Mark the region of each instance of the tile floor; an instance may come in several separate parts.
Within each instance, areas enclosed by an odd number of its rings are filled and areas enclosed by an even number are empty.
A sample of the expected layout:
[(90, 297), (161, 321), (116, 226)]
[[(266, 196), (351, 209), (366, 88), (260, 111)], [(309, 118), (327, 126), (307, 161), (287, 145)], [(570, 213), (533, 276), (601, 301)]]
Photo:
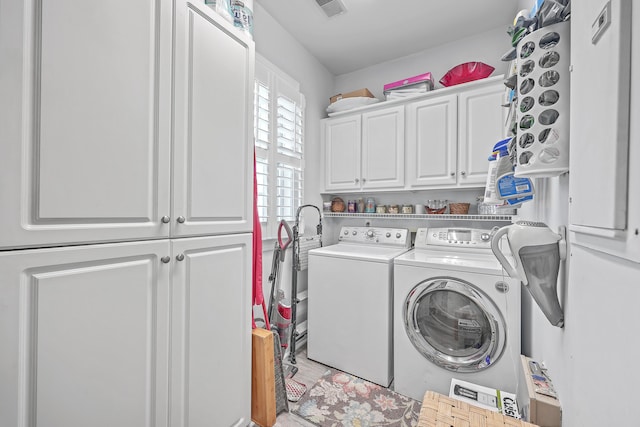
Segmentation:
[[(296, 364), (298, 371), (293, 378), (297, 381), (306, 385), (308, 391), (326, 371), (329, 367), (308, 359), (306, 355), (306, 346), (296, 353)], [(309, 423), (293, 414), (287, 412), (283, 412), (277, 416), (276, 423), (273, 427), (316, 427)], [(288, 402), (290, 411), (296, 407), (296, 402)]]

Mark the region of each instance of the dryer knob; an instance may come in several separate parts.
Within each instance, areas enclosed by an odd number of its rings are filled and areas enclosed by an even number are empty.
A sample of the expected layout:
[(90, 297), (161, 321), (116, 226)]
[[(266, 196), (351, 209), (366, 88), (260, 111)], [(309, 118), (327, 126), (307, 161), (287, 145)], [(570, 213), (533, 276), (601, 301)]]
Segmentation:
[(482, 241), (489, 241), (491, 236), (489, 235), (491, 234), (486, 233), (482, 233), (481, 236), (480, 235)]
[(396, 238), (399, 238), (397, 239), (401, 238), (402, 234), (401, 236), (401, 233), (396, 233)]
[(358, 232), (354, 230), (352, 233), (353, 236), (354, 234), (354, 237), (357, 233)]
[(345, 230), (344, 233), (344, 235), (348, 235), (348, 230)]
[(388, 239), (391, 235), (391, 233), (389, 232), (388, 233), (387, 231), (386, 236)]
[(372, 230), (368, 230), (366, 233), (367, 237), (372, 238), (374, 237), (374, 231)]

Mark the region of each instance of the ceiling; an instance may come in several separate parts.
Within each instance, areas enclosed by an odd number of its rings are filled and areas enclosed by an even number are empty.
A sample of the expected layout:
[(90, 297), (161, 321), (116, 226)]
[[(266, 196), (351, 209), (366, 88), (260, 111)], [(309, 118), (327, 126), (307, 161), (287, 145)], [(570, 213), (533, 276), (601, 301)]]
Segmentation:
[(509, 0), (342, 0), (347, 9), (345, 13), (328, 18), (315, 0), (255, 0), (334, 75), (344, 74), (376, 64), (405, 56), (502, 26), (506, 28), (512, 22), (517, 10), (517, 1)]

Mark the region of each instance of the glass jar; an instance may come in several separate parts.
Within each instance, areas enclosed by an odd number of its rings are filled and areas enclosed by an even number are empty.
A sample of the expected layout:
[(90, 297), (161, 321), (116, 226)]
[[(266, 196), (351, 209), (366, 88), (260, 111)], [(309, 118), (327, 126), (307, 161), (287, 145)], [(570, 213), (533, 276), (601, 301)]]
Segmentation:
[(366, 199), (365, 206), (365, 212), (368, 213), (375, 213), (375, 211), (376, 207), (374, 198), (370, 197)]

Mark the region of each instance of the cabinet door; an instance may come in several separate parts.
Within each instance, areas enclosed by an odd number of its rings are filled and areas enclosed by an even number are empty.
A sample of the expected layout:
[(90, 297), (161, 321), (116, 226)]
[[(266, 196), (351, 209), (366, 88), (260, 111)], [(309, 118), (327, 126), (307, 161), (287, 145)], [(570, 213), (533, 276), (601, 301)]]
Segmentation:
[(176, 5), (175, 92), (174, 116), (175, 120), (173, 176), (172, 236), (181, 236), (223, 233), (247, 232), (252, 230), (253, 170), (253, 99), (254, 77), (254, 44), (250, 39), (204, 4), (178, 0)]
[(233, 235), (172, 240), (174, 260), (173, 283), (171, 410), (171, 427), (191, 427), (247, 425), (250, 421), (251, 405), (251, 234)]
[(456, 181), (457, 129), (457, 95), (450, 95), (412, 103), (407, 106), (407, 146), (406, 167), (410, 186), (416, 188), (423, 187), (455, 185)]
[(0, 62), (3, 68), (0, 83), (0, 156), (0, 248), (44, 246), (68, 243), (162, 237), (169, 235), (169, 226), (160, 220), (169, 213), (170, 98), (171, 43), (171, 0), (134, 2), (123, 0), (100, 2), (80, 2), (73, 0), (61, 0), (53, 2), (0, 0)]
[(507, 108), (501, 107), (504, 91), (504, 86), (501, 82), (491, 86), (463, 92), (459, 94), (459, 105), (458, 136), (459, 140), (458, 151), (458, 184), (462, 186), (469, 185), (485, 185), (488, 169), (488, 158), (494, 145), (503, 138)]
[(404, 106), (400, 106), (363, 114), (362, 119), (362, 189), (368, 189), (404, 187)]
[(1, 252), (0, 257), (0, 299), (2, 306), (0, 313), (0, 373), (0, 426), (27, 426), (44, 425), (54, 427), (78, 426), (111, 427), (167, 426), (168, 412), (169, 266), (160, 260), (169, 254), (170, 245), (166, 239), (154, 241)]
[(324, 152), (325, 190), (360, 190), (361, 164), (361, 115), (351, 116), (325, 120), (322, 127), (323, 133), (322, 137)]
[[(631, 11), (631, 2), (619, 0), (604, 2), (591, 0), (579, 3), (576, 16), (577, 20), (571, 24), (571, 124), (570, 129), (571, 149), (569, 183), (571, 207), (570, 212), (571, 228), (581, 233), (612, 237), (628, 228), (630, 203), (639, 194), (628, 191), (629, 182), (629, 167), (638, 168), (631, 158), (635, 151), (633, 142), (630, 148), (630, 122), (638, 121), (630, 117), (630, 106), (637, 101), (631, 98), (630, 86), (637, 84), (637, 70), (632, 70), (631, 13), (638, 9)], [(605, 24), (598, 24), (602, 29), (598, 38), (594, 37), (593, 29), (601, 14), (606, 8)], [(610, 76), (605, 84), (591, 84), (588, 80), (595, 75)], [(595, 245), (600, 250), (610, 246), (609, 242)], [(602, 58), (592, 62), (590, 58)]]

